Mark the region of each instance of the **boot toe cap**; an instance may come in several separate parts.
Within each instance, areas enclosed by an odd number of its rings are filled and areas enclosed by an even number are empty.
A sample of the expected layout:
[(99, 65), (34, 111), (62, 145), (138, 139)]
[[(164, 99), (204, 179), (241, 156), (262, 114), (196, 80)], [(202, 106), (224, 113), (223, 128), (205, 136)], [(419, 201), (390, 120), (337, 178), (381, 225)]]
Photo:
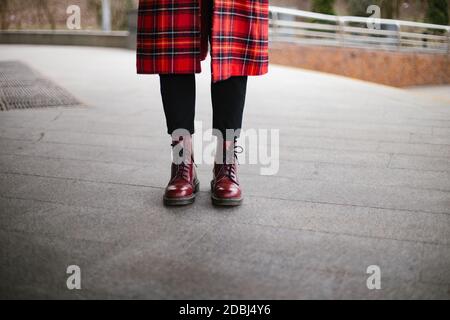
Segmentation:
[(227, 199), (240, 199), (242, 194), (241, 189), (236, 185), (227, 185), (225, 186), (220, 184), (215, 186), (214, 191), (214, 196), (218, 198)]
[(192, 196), (193, 192), (193, 187), (189, 184), (173, 184), (166, 187), (165, 196), (168, 198), (174, 198), (187, 197)]

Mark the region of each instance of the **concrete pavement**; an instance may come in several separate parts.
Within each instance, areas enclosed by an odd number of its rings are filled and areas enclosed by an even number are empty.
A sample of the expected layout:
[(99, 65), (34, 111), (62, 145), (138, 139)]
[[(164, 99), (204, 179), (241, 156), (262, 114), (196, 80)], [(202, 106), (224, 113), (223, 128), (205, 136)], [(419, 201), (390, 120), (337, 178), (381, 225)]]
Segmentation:
[[(450, 299), (450, 105), (449, 100), (331, 75), (274, 66), (268, 76), (250, 79), (244, 127), (280, 129), (280, 172), (273, 176), (260, 176), (256, 166), (242, 165), (242, 181), (246, 198), (243, 207), (225, 210), (210, 205), (208, 186), (212, 167), (200, 164), (201, 193), (193, 207), (171, 209), (163, 207), (161, 198), (169, 173), (170, 152), (156, 77), (134, 75), (134, 53), (119, 49), (36, 46), (9, 46), (1, 45), (0, 60), (19, 60), (25, 62), (66, 89), (83, 102), (84, 106), (0, 112), (0, 298), (93, 298), (208, 299), (212, 298), (257, 299), (431, 298)], [(198, 99), (197, 118), (206, 128), (210, 125), (209, 74), (198, 75)], [(66, 267), (77, 264), (82, 269), (82, 290), (69, 291), (66, 287)], [(381, 290), (368, 290), (366, 268), (375, 264), (381, 268)]]

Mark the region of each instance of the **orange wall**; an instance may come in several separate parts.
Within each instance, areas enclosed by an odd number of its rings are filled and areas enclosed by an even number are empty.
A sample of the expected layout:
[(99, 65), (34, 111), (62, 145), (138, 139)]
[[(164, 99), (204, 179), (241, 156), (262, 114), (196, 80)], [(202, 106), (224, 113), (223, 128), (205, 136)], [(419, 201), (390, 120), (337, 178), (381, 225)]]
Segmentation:
[(345, 48), (318, 46), (308, 46), (293, 44), (274, 42), (271, 45), (271, 63), (297, 67), (336, 74), (392, 86), (401, 87), (419, 85), (450, 84), (450, 55), (444, 54), (420, 53), (410, 53), (380, 50), (373, 50), (354, 48)]

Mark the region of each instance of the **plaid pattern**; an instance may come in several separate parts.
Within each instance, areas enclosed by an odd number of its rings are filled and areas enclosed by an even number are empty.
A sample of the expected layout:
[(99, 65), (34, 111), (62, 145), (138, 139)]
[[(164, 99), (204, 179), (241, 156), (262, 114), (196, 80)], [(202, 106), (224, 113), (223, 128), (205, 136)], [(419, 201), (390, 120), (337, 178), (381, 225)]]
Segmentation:
[(204, 35), (207, 30), (203, 27), (201, 2), (206, 1), (214, 1), (214, 8), (211, 37), (212, 77), (213, 82), (225, 80), (232, 76), (242, 76), (261, 75), (267, 73), (268, 69), (268, 0), (140, 0), (139, 7), (137, 46), (137, 73), (142, 74), (184, 74), (201, 72), (200, 61), (206, 57), (207, 39)]

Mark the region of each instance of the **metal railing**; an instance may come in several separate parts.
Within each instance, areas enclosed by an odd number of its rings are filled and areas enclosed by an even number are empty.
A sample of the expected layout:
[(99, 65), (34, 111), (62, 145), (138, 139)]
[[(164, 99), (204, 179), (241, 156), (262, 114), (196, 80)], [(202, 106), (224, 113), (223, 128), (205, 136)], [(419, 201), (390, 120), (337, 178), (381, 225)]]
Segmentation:
[(397, 20), (347, 16), (336, 16), (280, 7), (270, 6), (270, 35), (272, 40), (306, 44), (325, 45), (351, 47), (376, 48), (391, 50), (437, 52), (450, 54), (450, 26), (437, 25), (431, 24)]

